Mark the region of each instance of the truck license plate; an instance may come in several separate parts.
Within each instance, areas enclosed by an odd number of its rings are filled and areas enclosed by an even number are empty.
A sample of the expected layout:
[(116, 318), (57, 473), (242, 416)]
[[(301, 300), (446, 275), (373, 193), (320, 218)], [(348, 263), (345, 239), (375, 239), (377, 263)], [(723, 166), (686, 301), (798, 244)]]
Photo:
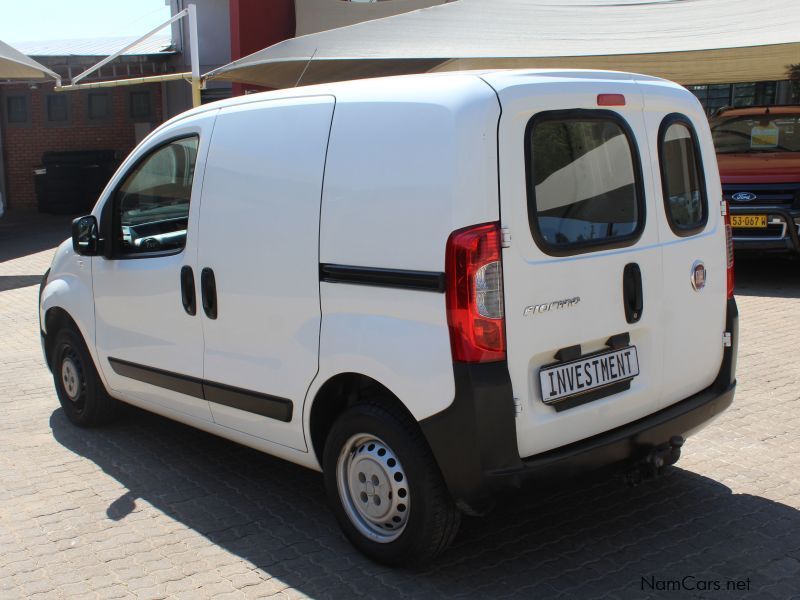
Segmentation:
[(547, 404), (551, 404), (623, 381), (630, 380), (640, 374), (636, 346), (628, 346), (624, 348), (595, 354), (571, 361), (547, 366), (540, 369), (539, 374), (543, 401)]
[(732, 228), (767, 228), (767, 215), (731, 215), (731, 224)]

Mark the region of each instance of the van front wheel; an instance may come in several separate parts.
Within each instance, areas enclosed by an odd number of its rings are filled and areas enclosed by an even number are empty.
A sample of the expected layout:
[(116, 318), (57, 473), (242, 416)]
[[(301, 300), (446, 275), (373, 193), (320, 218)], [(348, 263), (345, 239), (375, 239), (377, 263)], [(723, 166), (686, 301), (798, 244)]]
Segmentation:
[(380, 404), (358, 404), (344, 412), (333, 425), (325, 445), (323, 467), (328, 498), (339, 523), (348, 539), (364, 554), (377, 561), (392, 565), (424, 562), (444, 551), (455, 536), (460, 522), (460, 513), (451, 500), (437, 465), (418, 427), (403, 414), (388, 409)]
[(57, 396), (66, 415), (73, 424), (83, 427), (89, 427), (105, 424), (113, 418), (117, 403), (106, 391), (100, 379), (88, 350), (80, 334), (67, 324), (57, 332), (52, 355), (52, 370)]

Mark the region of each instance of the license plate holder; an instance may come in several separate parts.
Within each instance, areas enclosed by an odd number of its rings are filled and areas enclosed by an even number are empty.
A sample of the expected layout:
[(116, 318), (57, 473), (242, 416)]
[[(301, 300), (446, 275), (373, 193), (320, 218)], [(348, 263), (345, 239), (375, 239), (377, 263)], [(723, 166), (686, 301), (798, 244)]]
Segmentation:
[(631, 381), (640, 374), (637, 349), (633, 344), (619, 348), (611, 349), (585, 355), (573, 360), (548, 364), (539, 369), (540, 388), (543, 402), (559, 411), (615, 394), (630, 388)]
[(749, 228), (760, 229), (767, 228), (768, 224), (768, 220), (767, 215), (731, 215), (731, 227), (736, 229), (741, 228)]

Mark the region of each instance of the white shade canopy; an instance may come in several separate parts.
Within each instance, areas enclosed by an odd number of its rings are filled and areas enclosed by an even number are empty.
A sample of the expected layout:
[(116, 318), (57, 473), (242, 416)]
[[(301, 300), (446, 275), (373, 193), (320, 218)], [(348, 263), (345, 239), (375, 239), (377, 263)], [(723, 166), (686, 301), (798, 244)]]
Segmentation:
[(54, 72), (4, 42), (0, 41), (0, 80), (30, 80), (57, 79), (58, 75)]
[(286, 40), (210, 72), (206, 78), (232, 80), (279, 88), (348, 79), (405, 73), (468, 68), (545, 67), (603, 68), (634, 71), (670, 78), (685, 84), (785, 79), (787, 64), (800, 62), (800, 6), (797, 0), (771, 0), (767, 3), (750, 0), (460, 0), (424, 9)]

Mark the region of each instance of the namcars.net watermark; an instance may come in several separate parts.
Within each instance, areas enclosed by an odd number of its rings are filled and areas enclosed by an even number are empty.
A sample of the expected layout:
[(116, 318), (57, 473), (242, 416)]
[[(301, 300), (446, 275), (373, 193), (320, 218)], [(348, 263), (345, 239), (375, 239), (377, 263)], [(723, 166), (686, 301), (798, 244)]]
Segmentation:
[(654, 576), (641, 577), (640, 587), (641, 591), (672, 591), (676, 592), (691, 591), (703, 591), (712, 592), (719, 591), (732, 592), (739, 591), (746, 592), (751, 590), (751, 578), (747, 578), (739, 580), (728, 580), (712, 579), (690, 575), (679, 578), (661, 578)]

